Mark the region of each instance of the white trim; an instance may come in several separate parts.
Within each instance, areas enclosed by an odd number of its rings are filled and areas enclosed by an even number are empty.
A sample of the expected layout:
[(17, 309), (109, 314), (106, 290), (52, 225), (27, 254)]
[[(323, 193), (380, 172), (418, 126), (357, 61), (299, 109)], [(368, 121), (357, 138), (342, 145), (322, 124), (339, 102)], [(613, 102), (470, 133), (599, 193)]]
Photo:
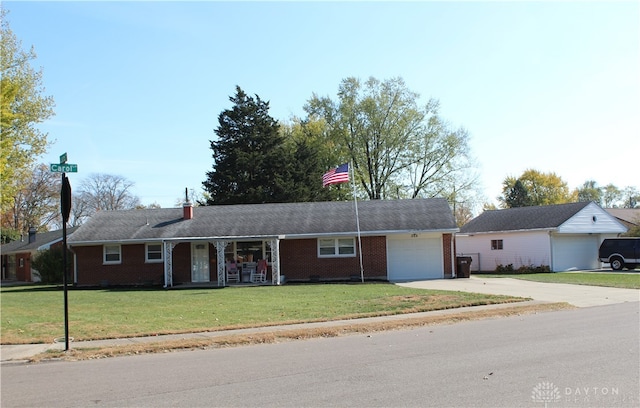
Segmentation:
[[(122, 249), (120, 244), (103, 244), (103, 264), (106, 265), (110, 265), (121, 264), (122, 262)], [(118, 260), (116, 261), (108, 261), (107, 258), (107, 247), (117, 247), (118, 249)], [(113, 256), (113, 253), (109, 254)]]
[[(162, 242), (147, 242), (149, 243), (145, 243), (145, 263), (164, 263), (163, 246)], [(160, 258), (149, 259), (149, 246), (152, 245), (160, 247), (158, 251), (154, 251), (154, 253), (159, 253), (160, 257)]]
[[(355, 257), (357, 252), (356, 241), (355, 237), (352, 236), (348, 237), (327, 237), (317, 238), (317, 254), (318, 258), (342, 258)], [(321, 254), (321, 246), (320, 244), (321, 240), (329, 241), (333, 241), (333, 246), (334, 252), (331, 254)], [(345, 240), (350, 239), (352, 243), (353, 253), (343, 254), (340, 253), (340, 248), (346, 248), (346, 246), (340, 246), (340, 240)], [(322, 248), (330, 248), (327, 246), (322, 246)]]
[(555, 232), (557, 228), (536, 228), (534, 229), (529, 229), (507, 230), (492, 231), (472, 232), (458, 233), (455, 235), (463, 237), (478, 235), (495, 234), (521, 233), (526, 232), (535, 232), (544, 231)]
[(164, 241), (162, 242), (164, 254), (164, 278), (165, 282), (164, 286), (165, 288), (173, 286), (173, 249), (176, 244), (168, 241)]

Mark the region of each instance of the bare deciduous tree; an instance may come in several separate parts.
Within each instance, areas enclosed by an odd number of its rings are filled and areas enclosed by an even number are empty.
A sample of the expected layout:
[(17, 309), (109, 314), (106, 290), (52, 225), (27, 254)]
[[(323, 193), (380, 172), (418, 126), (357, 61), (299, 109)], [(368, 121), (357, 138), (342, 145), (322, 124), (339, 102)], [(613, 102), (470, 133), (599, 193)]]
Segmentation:
[(102, 210), (115, 210), (132, 209), (140, 206), (140, 199), (131, 192), (134, 183), (122, 176), (98, 173), (93, 173), (81, 182), (75, 194), (72, 207), (71, 220), (71, 225), (79, 225), (96, 212)]
[(55, 225), (60, 217), (59, 203), (60, 197), (60, 189), (61, 181), (58, 175), (49, 171), (49, 167), (45, 164), (41, 164), (32, 171), (23, 188), (16, 191), (13, 200), (13, 206), (6, 211), (3, 215), (2, 229), (13, 229), (19, 233), (25, 232), (31, 227), (35, 227), (39, 230), (48, 230), (50, 225)]

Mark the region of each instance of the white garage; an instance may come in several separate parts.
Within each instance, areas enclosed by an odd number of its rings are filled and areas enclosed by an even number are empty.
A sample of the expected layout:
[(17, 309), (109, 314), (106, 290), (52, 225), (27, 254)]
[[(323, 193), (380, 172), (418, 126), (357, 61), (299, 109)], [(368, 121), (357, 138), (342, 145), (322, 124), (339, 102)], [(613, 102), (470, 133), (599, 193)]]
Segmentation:
[(511, 266), (513, 269), (544, 266), (555, 272), (574, 270), (596, 269), (601, 266), (597, 259), (598, 248), (603, 239), (616, 236), (627, 231), (626, 227), (592, 201), (565, 204), (524, 207), (486, 211), (462, 227), (456, 238), (456, 246), (458, 254), (478, 257), (480, 270), (486, 272), (494, 271), (498, 266)]
[(404, 281), (434, 279), (442, 279), (444, 276), (442, 240), (441, 236), (423, 236), (413, 237), (407, 235), (387, 236), (387, 243), (388, 281)]

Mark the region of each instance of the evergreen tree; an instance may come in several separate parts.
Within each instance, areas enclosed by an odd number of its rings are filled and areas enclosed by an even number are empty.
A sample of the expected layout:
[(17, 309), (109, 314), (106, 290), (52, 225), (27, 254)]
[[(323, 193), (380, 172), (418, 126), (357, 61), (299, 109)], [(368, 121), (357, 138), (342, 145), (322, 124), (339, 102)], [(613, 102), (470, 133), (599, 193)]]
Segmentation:
[(238, 86), (236, 86), (236, 95), (229, 98), (234, 105), (231, 109), (224, 110), (218, 117), (219, 124), (215, 131), (217, 139), (210, 142), (214, 161), (213, 170), (207, 173), (207, 179), (202, 183), (208, 195), (206, 205), (281, 202), (291, 201), (287, 191), (287, 168), (291, 156), (284, 147), (284, 139), (279, 131), (279, 124), (269, 114), (269, 102), (262, 101), (259, 96), (250, 97)]
[(527, 189), (521, 181), (520, 179), (517, 179), (511, 188), (506, 191), (505, 194), (504, 202), (507, 208), (513, 208), (520, 207), (531, 206), (531, 199)]
[(288, 161), (287, 172), (289, 174), (287, 190), (292, 201), (299, 202), (347, 200), (353, 200), (349, 186), (335, 185), (328, 188), (322, 187), (322, 175), (330, 169), (341, 163), (339, 158), (335, 157), (335, 150), (331, 144), (327, 143), (325, 134), (326, 128), (324, 122), (312, 120), (303, 121), (295, 118), (293, 123), (281, 125), (281, 130), (292, 159)]
[(289, 163), (288, 173), (290, 176), (288, 180), (289, 185), (287, 189), (293, 201), (297, 202), (328, 201), (338, 198), (338, 189), (322, 188), (322, 174), (328, 170), (323, 168), (320, 163), (319, 152), (305, 141), (296, 141), (292, 159)]

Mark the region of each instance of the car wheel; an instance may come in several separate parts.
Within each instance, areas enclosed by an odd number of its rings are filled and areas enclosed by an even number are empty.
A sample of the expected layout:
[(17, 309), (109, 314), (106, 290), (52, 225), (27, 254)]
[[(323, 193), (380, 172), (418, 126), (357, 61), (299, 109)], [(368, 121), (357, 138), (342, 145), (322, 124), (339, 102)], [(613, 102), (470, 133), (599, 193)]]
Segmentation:
[(624, 267), (624, 263), (622, 259), (618, 257), (615, 257), (610, 260), (610, 262), (611, 268), (618, 271), (623, 269)]

